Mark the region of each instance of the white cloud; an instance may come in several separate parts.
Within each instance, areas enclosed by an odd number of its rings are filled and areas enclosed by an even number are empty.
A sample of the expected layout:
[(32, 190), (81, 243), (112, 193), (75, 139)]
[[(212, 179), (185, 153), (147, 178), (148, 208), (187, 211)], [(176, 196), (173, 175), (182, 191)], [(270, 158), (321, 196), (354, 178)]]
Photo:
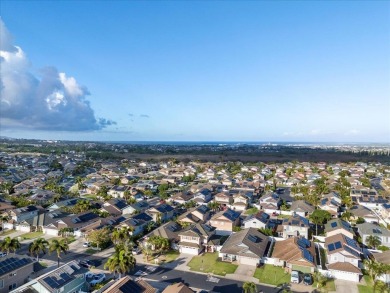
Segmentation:
[(1, 76), (0, 83), (0, 126), (5, 127), (14, 127), (45, 130), (54, 130), (77, 131), (99, 130), (116, 123), (110, 120), (102, 118), (96, 118), (94, 112), (88, 100), (86, 99), (89, 94), (87, 88), (79, 85), (74, 77), (69, 77), (64, 73), (59, 71), (53, 67), (49, 67), (42, 69), (40, 77), (36, 76), (31, 73), (31, 65), (26, 55), (20, 47), (14, 45), (12, 37), (6, 28), (2, 20), (0, 18), (0, 70)]

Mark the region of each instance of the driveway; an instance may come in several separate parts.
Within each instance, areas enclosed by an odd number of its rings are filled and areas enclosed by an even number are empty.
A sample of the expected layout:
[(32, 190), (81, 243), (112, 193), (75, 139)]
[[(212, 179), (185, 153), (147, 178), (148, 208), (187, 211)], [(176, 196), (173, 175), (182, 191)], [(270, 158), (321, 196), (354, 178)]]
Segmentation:
[(256, 267), (250, 265), (240, 264), (239, 264), (235, 272), (236, 275), (241, 275), (250, 277), (254, 277), (253, 276), (255, 272)]
[(358, 290), (357, 283), (348, 281), (340, 280), (335, 279), (336, 292), (339, 293), (358, 293)]

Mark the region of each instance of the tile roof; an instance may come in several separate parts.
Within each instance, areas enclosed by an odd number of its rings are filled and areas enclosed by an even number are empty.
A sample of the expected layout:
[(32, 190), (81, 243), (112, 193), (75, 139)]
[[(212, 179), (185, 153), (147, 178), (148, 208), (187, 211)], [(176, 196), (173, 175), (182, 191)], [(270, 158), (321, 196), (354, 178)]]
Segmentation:
[(226, 241), (221, 249), (221, 252), (236, 255), (250, 257), (256, 257), (261, 258), (264, 254), (266, 250), (267, 246), (269, 242), (269, 238), (254, 228), (248, 228), (235, 233), (230, 235)]
[(337, 262), (328, 265), (328, 269), (332, 270), (336, 270), (340, 271), (349, 272), (353, 273), (362, 274), (361, 270), (350, 263), (348, 262)]
[(140, 279), (135, 281), (130, 278), (129, 276), (125, 276), (111, 284), (109, 287), (100, 291), (102, 293), (129, 293), (127, 292), (136, 293), (154, 293), (158, 292), (158, 290), (154, 288), (149, 284), (145, 281)]
[(300, 237), (292, 237), (285, 240), (276, 242), (273, 250), (272, 257), (280, 259), (285, 261), (288, 263), (305, 266), (315, 267), (316, 263), (315, 258), (316, 255), (315, 248), (312, 242), (308, 240), (303, 237), (299, 238)]
[(167, 287), (165, 289), (162, 293), (194, 293), (194, 291), (192, 290), (184, 284), (180, 282), (181, 283), (178, 283), (170, 285)]

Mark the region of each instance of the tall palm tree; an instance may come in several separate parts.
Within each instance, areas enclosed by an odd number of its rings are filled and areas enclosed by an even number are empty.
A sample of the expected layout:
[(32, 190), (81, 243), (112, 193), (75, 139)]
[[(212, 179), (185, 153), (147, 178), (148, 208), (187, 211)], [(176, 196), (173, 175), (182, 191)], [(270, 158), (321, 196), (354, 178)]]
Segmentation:
[(342, 219), (349, 222), (352, 217), (354, 216), (352, 212), (351, 214), (351, 212), (347, 210), (347, 211), (344, 212), (341, 216)]
[(120, 229), (116, 229), (112, 234), (112, 240), (117, 244), (121, 243), (125, 243), (126, 241), (130, 239), (129, 235), (128, 231), (129, 232), (127, 228), (124, 227)]
[(46, 253), (47, 249), (47, 246), (50, 244), (43, 238), (39, 238), (30, 243), (29, 248), (29, 252), (34, 255), (35, 254), (37, 258), (37, 261), (39, 261), (39, 255), (42, 251), (42, 253)]
[(381, 241), (379, 237), (375, 235), (371, 235), (367, 237), (365, 243), (366, 241), (366, 245), (370, 246), (368, 247), (373, 247), (375, 250), (377, 246), (381, 245)]
[(10, 251), (13, 251), (15, 253), (17, 249), (19, 249), (21, 246), (19, 241), (15, 238), (11, 239), (10, 237), (6, 237), (0, 244), (0, 250), (3, 251), (7, 251), (7, 253), (8, 255)]
[(243, 285), (243, 287), (244, 293), (256, 293), (257, 287), (256, 289), (256, 284), (253, 282), (245, 282)]
[(52, 240), (49, 247), (49, 251), (52, 252), (56, 251), (57, 254), (58, 268), (59, 266), (62, 251), (65, 255), (69, 249), (69, 245), (65, 239), (59, 240), (55, 239), (53, 240)]
[(208, 205), (208, 207), (214, 211), (214, 212), (219, 208), (220, 204), (214, 200), (215, 201), (210, 202)]
[(390, 266), (389, 265), (377, 262), (371, 259), (366, 259), (364, 262), (365, 268), (369, 275), (372, 279), (374, 283), (373, 292), (375, 292), (376, 287), (378, 283), (377, 281), (377, 277), (378, 278), (390, 270)]
[(115, 273), (119, 273), (119, 279), (123, 273), (124, 274), (133, 270), (136, 264), (136, 260), (130, 251), (129, 251), (121, 246), (119, 246), (115, 248), (115, 252), (107, 261), (104, 266), (104, 268), (115, 274)]
[(10, 220), (10, 216), (6, 215), (8, 216), (4, 216), (4, 215), (0, 217), (0, 220), (2, 224), (2, 230), (4, 230), (4, 223), (8, 222)]

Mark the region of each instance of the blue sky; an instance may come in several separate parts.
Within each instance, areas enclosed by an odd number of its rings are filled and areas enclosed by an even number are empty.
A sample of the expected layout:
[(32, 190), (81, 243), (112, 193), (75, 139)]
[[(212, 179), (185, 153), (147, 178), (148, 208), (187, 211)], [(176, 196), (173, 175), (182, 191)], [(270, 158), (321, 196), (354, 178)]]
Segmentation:
[(13, 37), (2, 38), (2, 84), (0, 129), (3, 136), (33, 138), (87, 140), (258, 141), (359, 142), (390, 142), (390, 1), (326, 1), (247, 1), (148, 2), (104, 1), (1, 1), (2, 34)]

